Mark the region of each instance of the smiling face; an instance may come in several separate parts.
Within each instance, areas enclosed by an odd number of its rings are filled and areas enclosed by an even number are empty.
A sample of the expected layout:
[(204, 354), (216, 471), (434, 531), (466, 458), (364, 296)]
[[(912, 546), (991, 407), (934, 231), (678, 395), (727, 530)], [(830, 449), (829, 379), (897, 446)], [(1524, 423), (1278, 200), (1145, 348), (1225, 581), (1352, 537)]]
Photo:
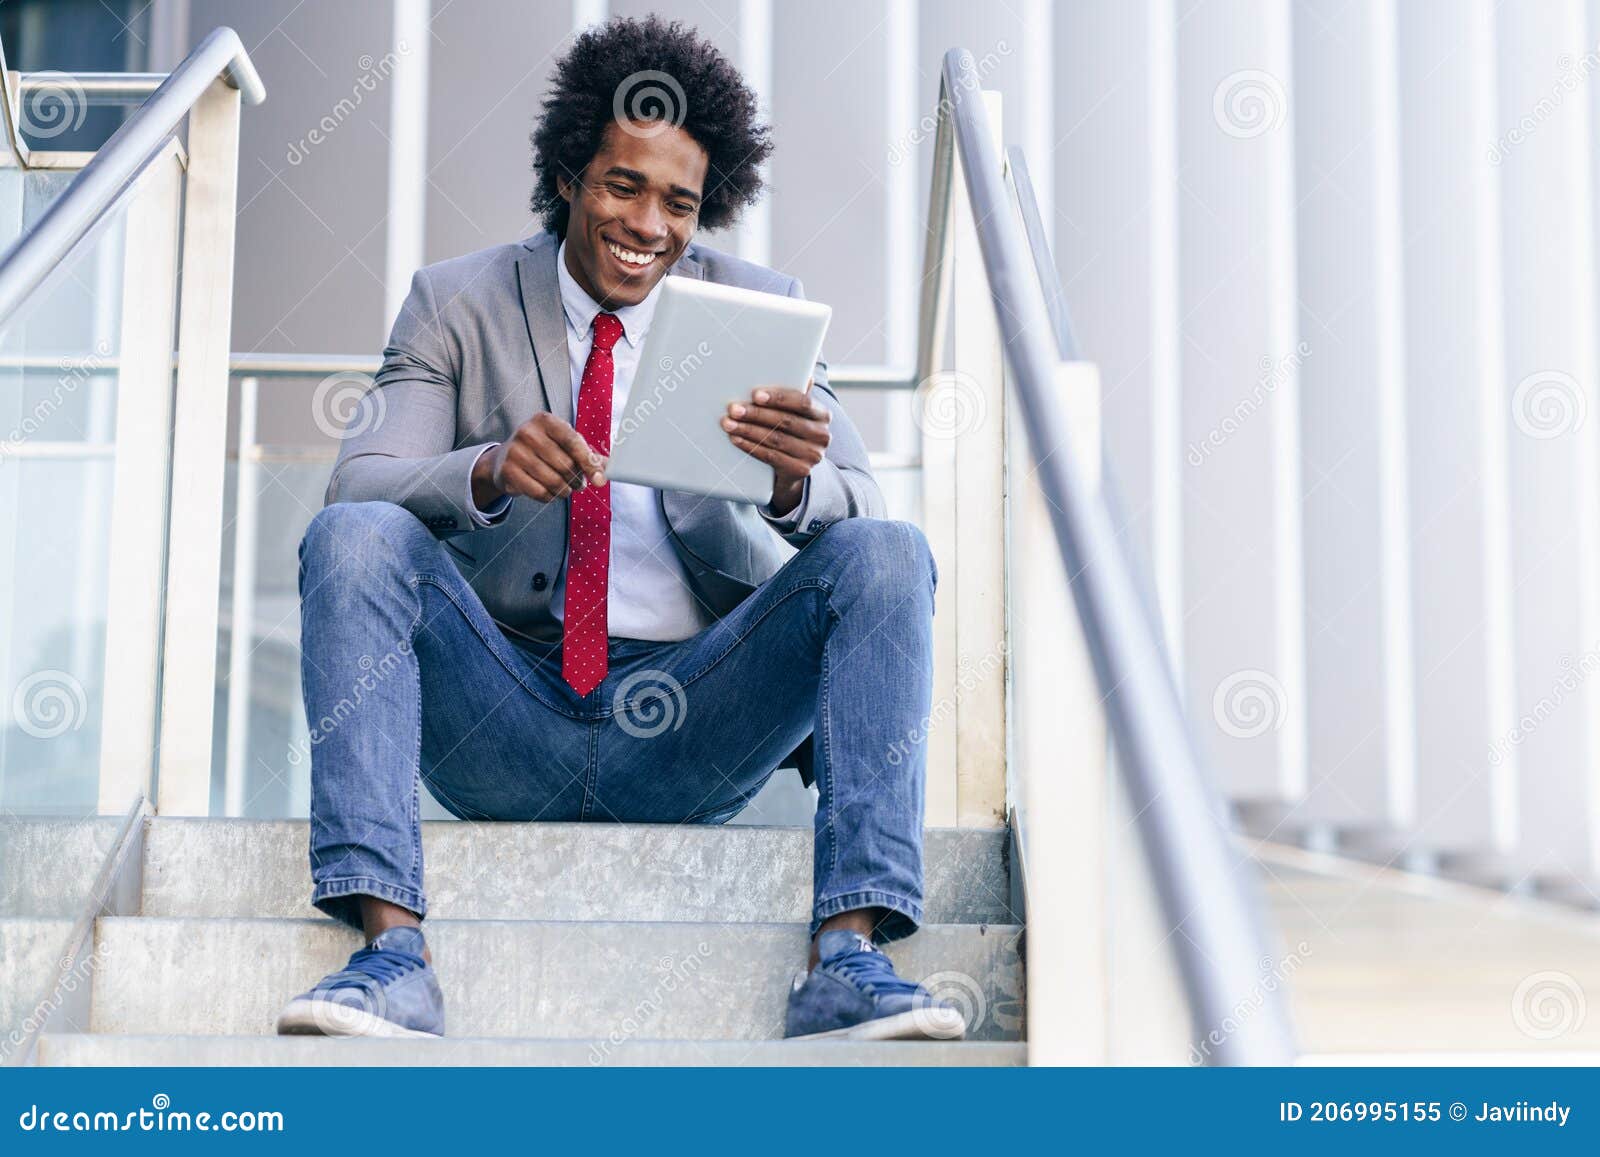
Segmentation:
[(566, 235), (568, 270), (577, 282), (604, 310), (639, 304), (682, 254), (695, 232), (708, 166), (707, 152), (683, 129), (661, 122), (631, 122), (628, 128), (613, 122), (607, 129), (601, 146), (578, 181), (558, 185), (571, 210)]

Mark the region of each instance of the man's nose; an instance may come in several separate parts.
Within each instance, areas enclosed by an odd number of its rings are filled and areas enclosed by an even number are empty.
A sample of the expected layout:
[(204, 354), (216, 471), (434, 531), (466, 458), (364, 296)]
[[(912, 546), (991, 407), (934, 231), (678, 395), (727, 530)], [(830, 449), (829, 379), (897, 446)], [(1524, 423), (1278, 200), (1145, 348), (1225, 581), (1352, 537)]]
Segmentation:
[(622, 223), (638, 242), (646, 246), (657, 246), (667, 238), (669, 232), (666, 218), (659, 205), (652, 203), (641, 204), (637, 202), (628, 206), (627, 211), (622, 214)]

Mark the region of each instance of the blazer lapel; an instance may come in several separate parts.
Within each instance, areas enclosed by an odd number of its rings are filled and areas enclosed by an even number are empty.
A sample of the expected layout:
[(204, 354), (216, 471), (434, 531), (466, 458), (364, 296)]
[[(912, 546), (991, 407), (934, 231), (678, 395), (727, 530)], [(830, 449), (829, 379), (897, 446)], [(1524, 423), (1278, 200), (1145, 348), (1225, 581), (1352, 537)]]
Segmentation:
[[(571, 385), (571, 368), (568, 361), (565, 321), (555, 263), (559, 243), (553, 235), (543, 231), (524, 242), (525, 252), (517, 261), (522, 307), (529, 338), (535, 353), (546, 409), (570, 424), (574, 422)], [(705, 269), (695, 256), (692, 244), (669, 271), (669, 275), (685, 276), (704, 281)]]
[(556, 266), (557, 240), (548, 232), (542, 232), (524, 242), (527, 251), (518, 260), (521, 303), (530, 340), (534, 350), (547, 410), (570, 424), (574, 421), (570, 367), (568, 363), (564, 313), (561, 305)]

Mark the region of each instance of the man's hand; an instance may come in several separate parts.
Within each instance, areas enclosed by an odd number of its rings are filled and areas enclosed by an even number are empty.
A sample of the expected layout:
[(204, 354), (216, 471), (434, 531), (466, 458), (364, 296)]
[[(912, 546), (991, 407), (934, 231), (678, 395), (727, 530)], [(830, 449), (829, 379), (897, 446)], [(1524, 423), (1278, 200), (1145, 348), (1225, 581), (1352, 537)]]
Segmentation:
[(824, 459), (829, 440), (830, 410), (813, 400), (807, 391), (777, 387), (761, 387), (752, 392), (752, 403), (731, 403), (721, 424), (733, 443), (748, 454), (773, 466), (776, 475), (770, 510), (780, 516), (793, 510), (802, 497), (805, 478)]
[(522, 495), (543, 503), (563, 499), (588, 485), (604, 485), (606, 459), (592, 451), (582, 436), (570, 424), (548, 412), (542, 412), (519, 427), (511, 437), (478, 460), (472, 476), (473, 500), (483, 510), (505, 495)]

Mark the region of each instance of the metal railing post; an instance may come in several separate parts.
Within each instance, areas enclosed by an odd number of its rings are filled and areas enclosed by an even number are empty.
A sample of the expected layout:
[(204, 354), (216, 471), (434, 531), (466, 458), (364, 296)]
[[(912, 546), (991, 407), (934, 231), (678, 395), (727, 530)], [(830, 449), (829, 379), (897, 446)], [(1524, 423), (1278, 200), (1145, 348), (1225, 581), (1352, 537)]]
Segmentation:
[(223, 815), (242, 816), (249, 745), (257, 560), (257, 541), (259, 529), (259, 458), (257, 452), (258, 378), (248, 376), (240, 380), (238, 442), (230, 623)]
[[(934, 694), (927, 739), (927, 810), (929, 823), (998, 828), (1006, 824), (1005, 742), (1004, 518), (1004, 357), (991, 308), (971, 206), (964, 195), (950, 198), (947, 191), (965, 184), (949, 133), (937, 137), (927, 268), (924, 275), (918, 394), (914, 401), (922, 446), (924, 527), (940, 574), (934, 628)], [(1001, 111), (998, 94), (984, 93), (986, 114), (998, 125)], [(952, 338), (949, 366), (942, 364), (945, 332)]]
[(217, 78), (191, 108), (188, 131), (189, 156), (180, 305), (172, 491), (157, 812), (168, 815), (204, 815), (209, 813), (212, 759), (226, 445), (240, 105), (240, 92)]
[[(1110, 791), (1105, 714), (1083, 632), (1065, 592), (1071, 582), (1055, 544), (1047, 500), (1037, 478), (1019, 412), (1009, 411), (1008, 500), (1009, 512), (1007, 599), (1011, 700), (1010, 755), (1020, 859), (1028, 881), (1026, 946), (1028, 1050), (1031, 1065), (1106, 1064), (1111, 1058), (1110, 1004), (1112, 946)], [(1074, 452), (1084, 464), (1084, 476), (1097, 487), (1101, 472), (1100, 380), (1096, 366), (1080, 362), (1062, 362), (1053, 384), (1053, 395), (1068, 414)]]
[(171, 352), (178, 266), (181, 168), (174, 149), (144, 172), (128, 203), (119, 260), (120, 284), (117, 349), (90, 351), (85, 360), (91, 365), (97, 355), (115, 353), (118, 360), (107, 561), (98, 808), (104, 814), (123, 808), (132, 795), (150, 793), (158, 715), (156, 674), (160, 665), (172, 392)]

